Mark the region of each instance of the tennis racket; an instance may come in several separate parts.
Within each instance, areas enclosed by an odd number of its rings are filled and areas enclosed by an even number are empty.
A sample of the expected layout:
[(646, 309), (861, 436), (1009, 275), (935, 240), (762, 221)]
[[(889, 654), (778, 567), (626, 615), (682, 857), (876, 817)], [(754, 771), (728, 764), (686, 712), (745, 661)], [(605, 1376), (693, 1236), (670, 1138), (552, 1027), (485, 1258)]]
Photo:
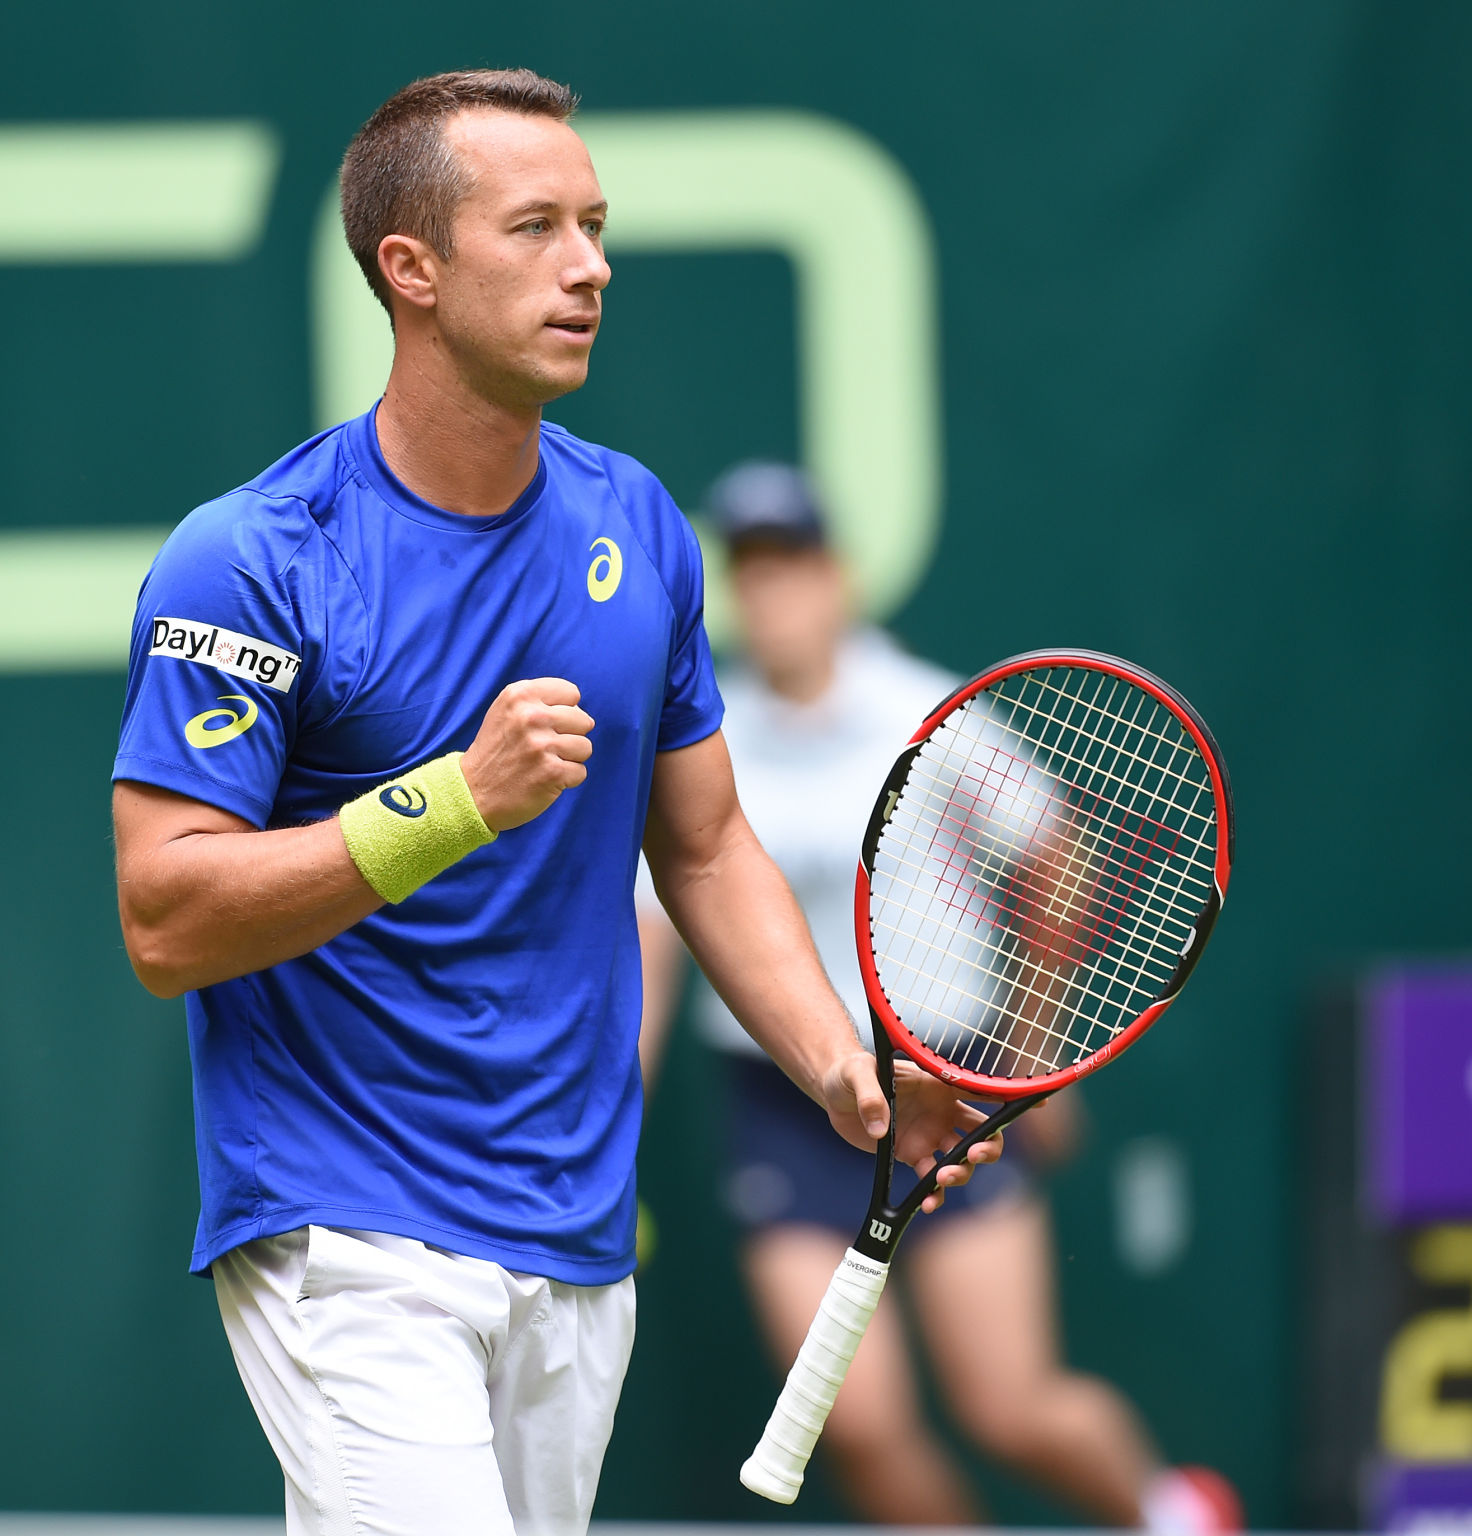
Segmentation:
[[(937, 1183), (937, 1172), (1054, 1092), (1105, 1065), (1142, 1036), (1175, 999), (1200, 956), (1223, 902), (1233, 856), (1234, 818), (1228, 772), (1208, 727), (1181, 695), (1145, 670), (1108, 655), (1077, 650), (1032, 652), (1002, 661), (956, 690), (930, 714), (898, 757), (876, 801), (862, 844), (855, 894), (856, 939), (874, 1028), (876, 1067), (890, 1104), (890, 1128), (878, 1146), (872, 1199), (859, 1233), (840, 1264), (741, 1481), (768, 1500), (790, 1503), (883, 1287), (900, 1236)], [(961, 1091), (1003, 1103), (900, 1199), (894, 1200), (894, 1054), (896, 1050)]]

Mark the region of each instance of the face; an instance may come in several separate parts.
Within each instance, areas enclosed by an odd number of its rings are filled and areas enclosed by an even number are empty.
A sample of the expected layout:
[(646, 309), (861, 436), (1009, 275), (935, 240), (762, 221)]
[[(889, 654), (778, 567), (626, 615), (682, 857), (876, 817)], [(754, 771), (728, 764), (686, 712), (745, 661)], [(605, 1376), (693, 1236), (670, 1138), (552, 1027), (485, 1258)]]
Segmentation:
[(463, 111), (446, 126), (446, 139), (471, 173), (474, 185), (455, 213), (452, 258), (438, 262), (433, 301), (438, 330), (462, 379), (480, 397), (516, 408), (536, 408), (583, 385), (601, 313), (601, 293), (611, 275), (601, 247), (606, 206), (587, 151), (576, 133), (563, 122), (493, 110)]
[(730, 563), (730, 575), (743, 642), (754, 664), (769, 677), (822, 672), (830, 666), (847, 622), (847, 598), (842, 570), (831, 552), (821, 549), (794, 550), (778, 546), (759, 545), (736, 552)]

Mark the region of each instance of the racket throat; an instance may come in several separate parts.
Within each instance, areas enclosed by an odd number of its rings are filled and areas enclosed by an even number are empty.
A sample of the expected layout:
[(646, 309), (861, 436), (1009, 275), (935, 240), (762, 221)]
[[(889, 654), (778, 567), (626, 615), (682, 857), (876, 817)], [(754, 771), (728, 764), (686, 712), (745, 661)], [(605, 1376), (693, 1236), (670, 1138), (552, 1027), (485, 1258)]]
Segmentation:
[(871, 1206), (862, 1229), (855, 1238), (851, 1246), (864, 1257), (879, 1263), (890, 1263), (899, 1239), (914, 1214), (913, 1209), (907, 1212), (901, 1207), (885, 1204), (880, 1206)]
[(874, 1178), (869, 1209), (851, 1247), (865, 1258), (886, 1264), (891, 1261), (900, 1238), (925, 1200), (937, 1190), (940, 1170), (964, 1162), (971, 1148), (999, 1131), (1050, 1096), (1052, 1090), (1041, 1091), (1012, 1100), (1000, 1106), (945, 1154), (938, 1157), (935, 1165), (900, 1202), (893, 1201), (892, 1192), (895, 1162), (895, 1129), (894, 1046), (871, 1006), (877, 1075), (885, 1093), (889, 1111), (889, 1124), (876, 1149)]
[(894, 1209), (898, 1219), (895, 1232), (901, 1233), (919, 1211), (922, 1204), (938, 1187), (938, 1175), (943, 1168), (964, 1163), (972, 1147), (998, 1133), (1030, 1109), (1040, 1104), (1051, 1096), (1051, 1091), (1043, 1091), (1007, 1102), (991, 1113), (984, 1122), (959, 1141), (955, 1146), (937, 1160), (933, 1169), (918, 1181), (915, 1187)]
[(878, 1190), (866, 1214), (863, 1226), (851, 1245), (855, 1251), (869, 1259), (887, 1264), (891, 1261), (898, 1241), (915, 1213), (915, 1209), (905, 1210), (908, 1201), (898, 1206), (891, 1204), (886, 1197), (888, 1181), (886, 1177), (884, 1189)]
[(899, 1239), (914, 1212), (906, 1213), (893, 1202), (891, 1193), (895, 1166), (895, 1130), (896, 1108), (894, 1081), (894, 1045), (870, 1007), (877, 1075), (886, 1096), (889, 1114), (888, 1128), (877, 1144), (871, 1200), (861, 1228), (852, 1245), (855, 1251), (869, 1259), (887, 1264), (892, 1258)]

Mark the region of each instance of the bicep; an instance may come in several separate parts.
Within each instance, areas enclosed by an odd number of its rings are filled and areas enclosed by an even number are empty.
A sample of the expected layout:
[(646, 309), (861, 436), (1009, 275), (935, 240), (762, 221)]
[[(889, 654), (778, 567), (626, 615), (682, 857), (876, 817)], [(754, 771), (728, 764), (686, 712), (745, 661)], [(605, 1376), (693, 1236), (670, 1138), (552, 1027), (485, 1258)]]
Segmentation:
[(118, 780), (113, 787), (113, 824), (120, 882), (135, 878), (161, 850), (179, 839), (201, 834), (255, 831), (251, 823), (235, 813), (157, 786), (133, 780)]
[(654, 881), (663, 898), (672, 882), (712, 867), (733, 843), (751, 837), (736, 792), (729, 753), (722, 732), (718, 729), (701, 741), (656, 755), (644, 847)]

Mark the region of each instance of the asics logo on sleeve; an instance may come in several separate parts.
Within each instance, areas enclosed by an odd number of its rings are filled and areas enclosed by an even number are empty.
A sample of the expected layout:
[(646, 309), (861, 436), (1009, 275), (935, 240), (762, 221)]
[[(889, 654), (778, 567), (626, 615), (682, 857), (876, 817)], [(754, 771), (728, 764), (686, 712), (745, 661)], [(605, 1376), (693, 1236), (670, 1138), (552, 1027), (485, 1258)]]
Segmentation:
[(407, 818), (416, 819), (424, 815), (427, 809), (427, 802), (423, 793), (403, 785), (395, 784), (387, 787), (380, 793), (379, 800), (387, 809)]
[[(184, 732), (187, 743), (196, 749), (209, 749), (239, 737), (255, 725), (259, 712), (256, 703), (244, 695), (219, 696), (222, 703), (233, 700), (243, 703), (245, 709), (238, 713), (229, 708), (215, 708), (204, 711), (186, 722)], [(211, 724), (221, 720), (224, 724)]]
[(620, 583), (623, 563), (620, 549), (609, 537), (599, 537), (590, 547), (590, 552), (600, 551), (590, 566), (587, 575), (587, 589), (590, 596), (595, 602), (605, 602), (614, 595)]
[(214, 667), (229, 674), (250, 679), (280, 692), (289, 692), (299, 672), (300, 657), (262, 640), (205, 622), (168, 617), (156, 617), (152, 623), (152, 642), (149, 656), (162, 656)]

